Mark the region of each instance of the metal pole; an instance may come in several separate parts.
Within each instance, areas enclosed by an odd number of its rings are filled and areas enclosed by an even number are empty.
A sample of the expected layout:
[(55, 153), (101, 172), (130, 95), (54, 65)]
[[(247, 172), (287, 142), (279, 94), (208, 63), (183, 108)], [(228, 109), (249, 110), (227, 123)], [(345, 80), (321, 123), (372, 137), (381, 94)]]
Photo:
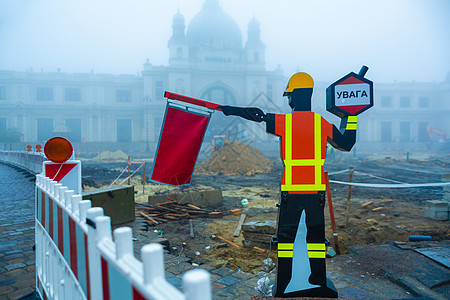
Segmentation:
[(143, 184), (143, 194), (145, 194), (145, 190), (146, 174), (146, 162), (144, 162), (144, 169)]
[(131, 173), (131, 160), (129, 155), (128, 158), (128, 185), (132, 184), (131, 183), (131, 177), (130, 179)]
[[(353, 186), (349, 185), (347, 199), (347, 204), (346, 221), (346, 225), (344, 226), (348, 226), (349, 224), (350, 206), (351, 193), (352, 187)], [(349, 178), (349, 183), (351, 183), (353, 179), (354, 168), (352, 167), (350, 167)]]
[(363, 78), (367, 72), (369, 68), (366, 66), (364, 64), (360, 70), (358, 75), (362, 76)]

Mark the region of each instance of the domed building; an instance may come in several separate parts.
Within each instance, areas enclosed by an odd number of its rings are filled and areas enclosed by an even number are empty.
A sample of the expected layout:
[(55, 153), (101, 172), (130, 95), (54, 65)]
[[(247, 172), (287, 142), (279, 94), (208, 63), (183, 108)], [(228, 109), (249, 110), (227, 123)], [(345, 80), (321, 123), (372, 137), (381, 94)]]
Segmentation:
[[(166, 104), (164, 92), (169, 91), (226, 105), (261, 107), (264, 111), (287, 113), (289, 109), (287, 102), (282, 96), (289, 74), (285, 77), (281, 69), (267, 70), (265, 63), (265, 45), (261, 38), (259, 20), (250, 17), (245, 36), (232, 17), (225, 12), (218, 0), (205, 0), (201, 10), (187, 23), (181, 11), (175, 12), (172, 21), (172, 34), (168, 39), (169, 62), (164, 66), (154, 66), (148, 60), (139, 75), (117, 75), (89, 73), (75, 74), (60, 72), (33, 72), (32, 68), (24, 72), (0, 71), (0, 134), (10, 128), (20, 133), (18, 149), (24, 149), (23, 143), (32, 144), (43, 143), (64, 128), (64, 134), (70, 138), (78, 152), (93, 152), (120, 148), (125, 151), (148, 152), (156, 149)], [(432, 149), (430, 145), (445, 138), (450, 132), (450, 125), (448, 121), (450, 97), (450, 72), (445, 81), (440, 83), (395, 82), (387, 84), (375, 83), (375, 106), (359, 117), (357, 150), (418, 151)], [(278, 143), (272, 141), (273, 137), (267, 135), (263, 124), (244, 121), (240, 118), (224, 117), (221, 112), (213, 114), (204, 140), (207, 144), (216, 135), (226, 135), (228, 140), (254, 141), (267, 154), (278, 156)], [(338, 119), (325, 111), (325, 89), (330, 83), (317, 82), (313, 94), (314, 111), (320, 112), (331, 122), (338, 123)], [(0, 145), (10, 140), (0, 140)]]

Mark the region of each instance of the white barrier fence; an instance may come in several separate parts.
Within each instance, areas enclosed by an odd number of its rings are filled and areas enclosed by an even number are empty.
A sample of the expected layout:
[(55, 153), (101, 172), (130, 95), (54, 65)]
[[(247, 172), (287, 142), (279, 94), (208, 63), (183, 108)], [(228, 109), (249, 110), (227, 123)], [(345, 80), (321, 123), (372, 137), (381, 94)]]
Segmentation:
[(0, 160), (20, 167), (25, 169), (35, 174), (42, 173), (42, 163), (46, 160), (45, 155), (41, 152), (14, 151), (0, 151)]
[(158, 300), (175, 299), (198, 300), (211, 299), (210, 276), (208, 272), (200, 269), (188, 271), (183, 277), (184, 294), (167, 282), (165, 278), (162, 246), (158, 244), (147, 244), (141, 250), (142, 263), (134, 257), (132, 241), (132, 232), (130, 228), (124, 227), (114, 230), (112, 239), (110, 218), (103, 215), (103, 208), (91, 208), (91, 203), (67, 188), (39, 173), (36, 177), (36, 278), (37, 290), (43, 299), (153, 299)]

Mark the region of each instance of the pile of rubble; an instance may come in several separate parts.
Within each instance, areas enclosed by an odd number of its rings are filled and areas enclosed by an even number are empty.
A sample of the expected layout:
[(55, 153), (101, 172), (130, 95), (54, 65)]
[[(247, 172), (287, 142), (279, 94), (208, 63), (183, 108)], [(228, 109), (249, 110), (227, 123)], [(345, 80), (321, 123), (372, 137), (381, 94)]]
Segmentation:
[(196, 168), (196, 172), (202, 174), (212, 174), (214, 175), (219, 174), (228, 176), (233, 175), (240, 175), (251, 176), (255, 174), (267, 173), (272, 171), (274, 164), (271, 160), (266, 157), (256, 148), (250, 145), (239, 142), (228, 142), (223, 145), (220, 150), (216, 151), (208, 160)]
[(244, 223), (242, 226), (242, 231), (244, 238), (242, 242), (245, 248), (251, 248), (256, 247), (264, 249), (270, 249), (271, 238), (275, 235), (276, 231), (276, 220), (268, 220), (264, 222), (255, 221)]

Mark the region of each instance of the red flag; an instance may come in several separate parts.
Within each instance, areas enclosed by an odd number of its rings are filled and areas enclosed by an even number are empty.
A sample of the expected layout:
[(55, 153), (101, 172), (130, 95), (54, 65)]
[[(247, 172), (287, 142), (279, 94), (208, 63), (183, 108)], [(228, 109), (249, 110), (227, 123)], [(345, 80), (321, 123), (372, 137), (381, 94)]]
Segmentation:
[(183, 185), (190, 184), (196, 161), (209, 120), (211, 115), (211, 111), (200, 108), (194, 110), (179, 106), (168, 102), (161, 132), (157, 151), (150, 180), (155, 182), (173, 185)]

